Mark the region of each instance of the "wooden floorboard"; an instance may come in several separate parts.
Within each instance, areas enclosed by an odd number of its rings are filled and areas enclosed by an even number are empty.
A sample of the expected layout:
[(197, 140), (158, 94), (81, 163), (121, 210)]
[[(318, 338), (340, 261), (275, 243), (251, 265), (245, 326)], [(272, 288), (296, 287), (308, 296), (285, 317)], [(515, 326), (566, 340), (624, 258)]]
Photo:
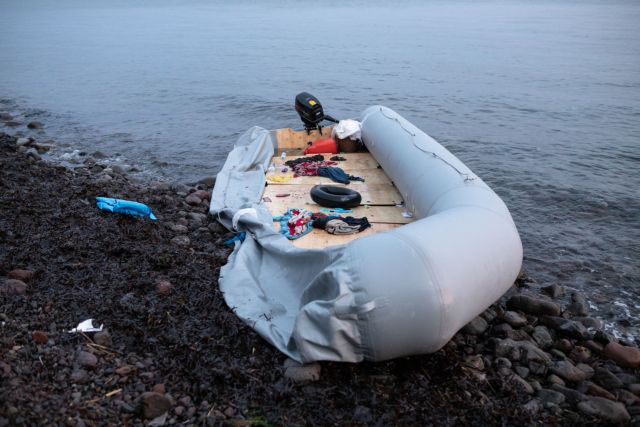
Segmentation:
[[(394, 206), (402, 203), (402, 198), (400, 194), (394, 186), (389, 184), (358, 184), (352, 183), (348, 187), (360, 193), (362, 197), (361, 205), (373, 205)], [(286, 202), (294, 207), (302, 207), (306, 204), (311, 204), (315, 203), (311, 198), (309, 193), (313, 185), (270, 185), (266, 186), (263, 196), (272, 200), (285, 199)], [(277, 197), (286, 193), (287, 197)]]

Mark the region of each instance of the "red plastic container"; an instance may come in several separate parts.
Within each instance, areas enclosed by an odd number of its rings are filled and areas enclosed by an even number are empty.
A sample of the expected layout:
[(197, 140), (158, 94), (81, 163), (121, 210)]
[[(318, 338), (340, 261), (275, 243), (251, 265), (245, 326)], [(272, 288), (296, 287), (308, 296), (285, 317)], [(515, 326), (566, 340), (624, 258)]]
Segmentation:
[(309, 146), (304, 150), (304, 155), (311, 154), (319, 154), (326, 153), (337, 154), (338, 150), (336, 142), (333, 137), (321, 137), (316, 140)]

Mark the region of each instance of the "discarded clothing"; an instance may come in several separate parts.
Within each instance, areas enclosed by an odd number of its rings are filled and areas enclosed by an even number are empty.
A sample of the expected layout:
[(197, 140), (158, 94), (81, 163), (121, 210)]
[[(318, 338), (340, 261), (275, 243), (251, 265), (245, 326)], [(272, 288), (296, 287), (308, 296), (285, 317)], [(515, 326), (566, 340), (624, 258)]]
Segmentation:
[(343, 213), (351, 213), (354, 211), (351, 209), (347, 209), (341, 208), (335, 207), (337, 208), (321, 208), (320, 211), (323, 212), (334, 214), (336, 213), (340, 214)]
[(150, 208), (146, 205), (138, 202), (104, 197), (96, 197), (97, 207), (100, 209), (116, 213), (120, 213), (134, 216), (147, 217), (153, 220), (157, 220)]
[(349, 216), (347, 217), (342, 217), (338, 215), (326, 215), (322, 213), (313, 213), (313, 227), (326, 230), (329, 234), (354, 234), (363, 231), (371, 226), (371, 225), (366, 217), (358, 218)]
[(318, 169), (317, 175), (329, 178), (336, 182), (344, 184), (348, 184), (352, 181), (360, 181), (364, 182), (364, 179), (360, 177), (349, 175), (342, 169), (337, 167), (327, 167), (323, 166)]
[(347, 159), (343, 157), (339, 156), (334, 156), (329, 159), (332, 161), (346, 161)]
[(324, 156), (323, 156), (319, 154), (313, 156), (303, 157), (286, 161), (285, 165), (291, 167), (289, 168), (293, 168), (297, 165), (301, 163), (310, 162), (324, 161)]
[(312, 162), (303, 162), (298, 164), (293, 167), (294, 173), (294, 177), (301, 176), (318, 176), (318, 169), (322, 167), (326, 167), (335, 165), (337, 163), (330, 161), (314, 161)]
[(245, 239), (246, 237), (246, 233), (247, 232), (243, 231), (236, 234), (231, 238), (223, 242), (226, 245), (234, 245), (235, 242), (238, 241), (242, 243)]
[(360, 231), (358, 226), (351, 226), (341, 219), (330, 219), (326, 224), (325, 229), (328, 233), (333, 234), (339, 235), (354, 234)]
[(284, 215), (274, 217), (273, 220), (280, 222), (280, 233), (289, 239), (292, 240), (302, 237), (312, 231), (312, 226), (313, 222), (312, 217), (313, 213), (305, 209), (293, 208), (289, 208)]

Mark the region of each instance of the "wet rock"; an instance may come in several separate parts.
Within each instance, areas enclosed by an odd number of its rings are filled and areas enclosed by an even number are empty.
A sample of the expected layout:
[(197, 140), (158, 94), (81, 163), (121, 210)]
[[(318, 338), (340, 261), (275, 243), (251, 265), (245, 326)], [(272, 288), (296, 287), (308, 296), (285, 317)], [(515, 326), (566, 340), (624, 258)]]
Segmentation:
[(110, 333), (105, 328), (104, 330), (99, 332), (95, 333), (93, 339), (95, 343), (104, 347), (110, 347), (112, 344), (112, 339)]
[(623, 387), (622, 381), (616, 376), (607, 369), (603, 367), (600, 367), (595, 370), (594, 380), (606, 389), (610, 390)]
[(77, 362), (82, 366), (88, 368), (94, 368), (98, 365), (98, 361), (97, 357), (93, 354), (89, 352), (83, 351), (79, 351), (76, 357)]
[(10, 127), (17, 127), (21, 125), (21, 123), (15, 120), (8, 120), (10, 121), (5, 121), (5, 126)]
[(25, 293), (27, 289), (27, 284), (20, 280), (14, 279), (6, 279), (0, 286), (0, 294), (17, 295), (21, 295)]
[(166, 392), (166, 388), (164, 384), (160, 383), (159, 384), (155, 384), (152, 389), (153, 392), (161, 394), (165, 394)]
[(514, 329), (507, 323), (502, 323), (493, 327), (492, 330), (493, 334), (498, 336), (505, 337)]
[(462, 328), (462, 333), (470, 335), (480, 335), (484, 333), (488, 327), (488, 323), (482, 317), (478, 316)]
[(628, 374), (624, 372), (619, 372), (615, 373), (615, 375), (625, 386), (628, 385), (638, 382), (638, 378), (634, 375)]
[(569, 388), (556, 384), (552, 384), (550, 388), (553, 390), (563, 394), (568, 401), (574, 403), (582, 401), (588, 398), (584, 394), (576, 390)]
[(100, 174), (95, 180), (96, 184), (100, 184), (101, 185), (106, 184), (112, 181), (113, 179), (113, 177), (107, 174)]
[(531, 399), (531, 400), (522, 406), (522, 410), (527, 414), (532, 417), (535, 416), (541, 412), (543, 408), (542, 407), (542, 403), (537, 399)]
[(512, 339), (516, 341), (529, 341), (532, 339), (530, 335), (526, 332), (523, 330), (513, 330), (505, 332), (505, 337), (508, 338)]
[(579, 362), (584, 362), (588, 361), (591, 357), (591, 353), (590, 352), (587, 348), (580, 346), (575, 346), (573, 350), (571, 350), (570, 356), (574, 361)]
[(208, 176), (199, 180), (198, 183), (202, 184), (208, 187), (212, 187), (214, 186), (216, 181), (216, 177), (214, 176)]
[(535, 298), (525, 295), (513, 295), (507, 302), (507, 307), (511, 310), (518, 310), (531, 315), (542, 315), (559, 316), (561, 312), (561, 309), (559, 305), (551, 301)]
[(210, 223), (207, 227), (211, 233), (215, 234), (219, 234), (225, 232), (226, 230), (219, 222), (215, 221)]
[(169, 281), (165, 280), (162, 280), (157, 283), (156, 288), (158, 294), (165, 296), (171, 293), (173, 286)]
[(532, 337), (539, 346), (544, 349), (551, 347), (553, 344), (553, 340), (547, 328), (543, 326), (535, 326), (533, 334), (532, 332)]
[(621, 424), (630, 421), (630, 416), (623, 404), (598, 397), (588, 397), (587, 399), (578, 403), (578, 409), (584, 413), (598, 418), (602, 421), (617, 424)]
[(123, 166), (121, 165), (114, 164), (110, 166), (110, 167), (114, 173), (118, 174), (119, 175), (124, 175), (126, 172)]
[(514, 374), (506, 377), (506, 384), (513, 390), (519, 393), (529, 394), (529, 395), (534, 393), (533, 387), (524, 379), (516, 374)]
[(39, 344), (47, 344), (49, 338), (47, 333), (43, 331), (39, 330), (37, 330), (32, 333), (32, 340)]
[(201, 204), (202, 202), (202, 200), (197, 196), (193, 193), (191, 194), (189, 194), (185, 199), (185, 200), (189, 205), (196, 206)]
[(194, 212), (187, 212), (186, 217), (190, 220), (201, 224), (207, 221), (207, 215), (205, 214)]
[(189, 187), (183, 184), (179, 183), (175, 183), (171, 185), (171, 190), (175, 192), (178, 196), (185, 197), (189, 194)]
[(570, 337), (570, 338), (586, 340), (591, 338), (591, 335), (585, 327), (581, 323), (555, 316), (544, 316), (540, 317), (540, 323), (555, 330), (562, 335)]
[(640, 404), (640, 398), (634, 394), (627, 390), (621, 389), (617, 389), (619, 390), (615, 390), (615, 395), (617, 400), (623, 403), (628, 406), (636, 405)]
[(584, 296), (579, 293), (575, 292), (571, 294), (571, 300), (572, 300), (571, 304), (567, 307), (567, 311), (574, 316), (588, 316), (589, 312), (589, 306)]
[(544, 389), (544, 388), (538, 392), (537, 395), (543, 403), (552, 403), (558, 405), (562, 404), (566, 400), (565, 396), (561, 393), (557, 391), (550, 389)]
[(517, 373), (516, 374), (525, 379), (529, 376), (530, 372), (531, 371), (527, 368), (522, 366), (516, 366), (513, 370)]
[(503, 316), (503, 320), (513, 327), (518, 328), (525, 326), (527, 323), (527, 319), (523, 316), (516, 312), (512, 311), (506, 311)]
[(9, 113), (5, 112), (0, 112), (0, 120), (4, 121), (8, 121), (13, 120), (13, 116)]
[(550, 363), (551, 360), (549, 355), (542, 350), (533, 343), (529, 341), (520, 341), (516, 343), (521, 350), (523, 354), (523, 359), (526, 363), (535, 362), (546, 364)]
[(573, 345), (571, 341), (565, 338), (561, 339), (559, 339), (555, 344), (555, 348), (559, 349), (561, 351), (566, 353), (570, 352), (573, 348)]
[(49, 152), (53, 146), (49, 144), (39, 143), (34, 143), (33, 146), (38, 152), (39, 154), (43, 154)]
[(605, 389), (594, 383), (589, 381), (584, 381), (578, 385), (578, 390), (583, 393), (594, 396), (601, 397), (611, 400), (615, 400), (616, 399), (615, 395), (614, 395)]
[(553, 284), (542, 288), (542, 291), (546, 293), (548, 295), (553, 298), (557, 298), (562, 296), (563, 294), (564, 296), (565, 291), (564, 287), (556, 284)]
[(120, 298), (119, 303), (122, 307), (133, 311), (137, 311), (139, 307), (138, 306), (138, 302), (136, 297), (134, 293), (133, 292), (129, 292), (124, 295)]
[(285, 370), (284, 374), (285, 378), (289, 379), (295, 382), (317, 381), (320, 377), (321, 367), (318, 363), (314, 363), (303, 365), (296, 362), (291, 359), (287, 359), (284, 364)]
[(484, 362), (481, 356), (479, 355), (469, 355), (471, 356), (466, 356), (464, 360), (464, 364), (469, 367), (478, 370), (484, 370), (485, 368)]
[(28, 282), (33, 276), (34, 273), (28, 270), (18, 269), (17, 269), (10, 271), (7, 275), (8, 278), (11, 279), (19, 280), (24, 282)]
[(33, 161), (37, 161), (41, 160), (41, 157), (37, 150), (34, 148), (29, 148), (25, 153), (26, 157), (35, 160)]
[(176, 245), (185, 247), (190, 245), (190, 240), (187, 236), (181, 235), (175, 237), (171, 239), (171, 242)]
[(32, 121), (28, 123), (27, 126), (30, 129), (40, 129), (44, 127), (44, 126), (41, 122), (37, 121)]
[(625, 346), (612, 341), (607, 344), (604, 348), (604, 356), (612, 360), (621, 366), (629, 368), (636, 368), (640, 367), (640, 351), (638, 348)]
[(552, 374), (547, 377), (547, 382), (552, 385), (555, 384), (562, 386), (565, 386), (565, 382), (561, 378), (554, 374)]
[(145, 418), (150, 420), (162, 415), (170, 409), (172, 404), (170, 399), (166, 396), (162, 394), (154, 392), (145, 392), (141, 397), (143, 414)]
[(200, 199), (204, 201), (206, 200), (210, 200), (211, 196), (211, 192), (204, 190), (198, 190), (193, 193), (192, 194)]
[(532, 361), (528, 363), (528, 367), (531, 373), (535, 375), (543, 376), (547, 374), (548, 368), (546, 363), (537, 361)]
[(130, 374), (136, 371), (136, 367), (131, 365), (123, 365), (115, 369), (115, 373), (121, 376), (131, 375)]
[(585, 327), (590, 328), (598, 329), (602, 329), (603, 325), (601, 320), (591, 317), (573, 317), (573, 320), (582, 323)]
[(17, 146), (24, 146), (28, 145), (33, 141), (29, 138), (21, 137), (23, 138), (17, 138), (16, 143)]
[(584, 342), (583, 343), (584, 347), (585, 347), (593, 352), (601, 353), (604, 349), (603, 345), (593, 340), (588, 340)]
[(567, 360), (554, 362), (554, 365), (550, 366), (550, 371), (555, 374), (567, 381), (574, 382), (578, 382), (586, 380), (588, 377), (587, 373), (573, 365), (572, 363)]
[(634, 383), (636, 384), (632, 384), (628, 385), (628, 389), (633, 393), (638, 396), (640, 396), (640, 383)]

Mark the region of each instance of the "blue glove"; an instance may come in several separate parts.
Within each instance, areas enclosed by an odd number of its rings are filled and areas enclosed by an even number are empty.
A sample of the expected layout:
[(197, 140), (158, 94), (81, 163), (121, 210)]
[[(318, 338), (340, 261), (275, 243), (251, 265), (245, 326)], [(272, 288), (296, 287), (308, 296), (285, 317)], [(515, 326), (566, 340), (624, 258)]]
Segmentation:
[(147, 217), (153, 220), (158, 220), (153, 214), (150, 208), (144, 204), (137, 202), (119, 199), (116, 199), (104, 197), (96, 197), (97, 205), (99, 209), (105, 210), (110, 212), (127, 214), (130, 215), (143, 217)]

